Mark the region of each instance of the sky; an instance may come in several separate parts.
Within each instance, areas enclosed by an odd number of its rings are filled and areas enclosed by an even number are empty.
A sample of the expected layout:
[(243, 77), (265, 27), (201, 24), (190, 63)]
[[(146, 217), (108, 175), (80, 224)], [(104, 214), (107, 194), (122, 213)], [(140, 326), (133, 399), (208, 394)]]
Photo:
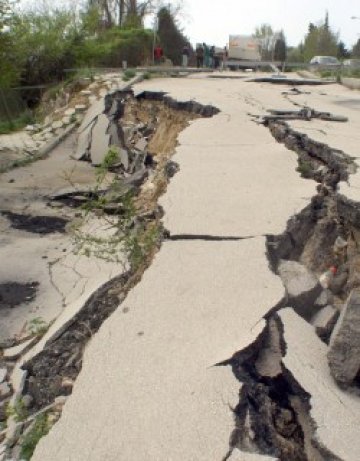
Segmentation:
[[(275, 30), (283, 29), (287, 38), (288, 44), (294, 46), (298, 45), (306, 33), (310, 22), (317, 23), (325, 18), (326, 9), (329, 13), (330, 26), (333, 30), (340, 33), (340, 37), (348, 46), (352, 46), (360, 37), (360, 0), (220, 0), (184, 0), (183, 13), (179, 19), (186, 35), (192, 44), (203, 42), (219, 46), (223, 46), (227, 43), (229, 34), (241, 34), (248, 35), (254, 32), (255, 27), (263, 23), (270, 23)], [(358, 20), (352, 20), (350, 16), (359, 16)]]

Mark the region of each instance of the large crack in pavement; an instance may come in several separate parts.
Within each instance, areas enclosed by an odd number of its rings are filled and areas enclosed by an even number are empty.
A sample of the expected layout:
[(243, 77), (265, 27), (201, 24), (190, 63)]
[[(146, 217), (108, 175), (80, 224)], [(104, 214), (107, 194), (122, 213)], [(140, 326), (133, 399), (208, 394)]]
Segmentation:
[[(347, 156), (291, 130), (285, 122), (270, 121), (269, 127), (277, 140), (298, 153), (300, 166), (306, 161), (310, 165), (302, 174), (319, 182), (318, 193), (304, 210), (290, 219), (284, 234), (267, 236), (268, 259), (272, 271), (283, 279), (287, 296), (269, 309), (264, 329), (254, 342), (227, 361), (217, 364), (217, 368), (228, 366), (242, 384), (239, 401), (234, 411), (236, 425), (230, 438), (229, 451), (222, 459), (232, 459), (236, 448), (247, 452), (275, 456), (282, 460), (340, 461), (344, 459), (331, 451), (317, 436), (317, 424), (312, 415), (312, 390), (302, 385), (285, 361), (289, 350), (286, 310), (289, 306), (309, 323), (314, 323), (314, 317), (332, 305), (333, 309), (331, 319), (316, 326), (316, 331), (323, 342), (328, 343), (338, 316), (337, 310), (358, 283), (357, 272), (354, 267), (358, 257), (357, 242), (360, 214), (357, 205), (338, 195), (336, 186), (340, 180), (346, 180), (354, 164)], [(28, 375), (25, 391), (33, 397), (31, 412), (45, 407), (57, 397), (70, 394), (75, 380), (81, 369), (85, 346), (107, 317), (120, 306), (132, 288), (141, 280), (144, 271), (152, 262), (152, 252), (139, 271), (131, 270), (109, 282), (92, 295), (78, 314), (46, 346), (42, 352), (25, 365)], [(157, 200), (166, 188), (166, 184), (176, 171), (176, 165), (169, 163), (168, 150), (159, 163), (161, 167), (157, 171), (159, 181), (155, 190), (148, 189), (147, 197), (138, 197), (140, 203), (152, 203), (144, 215), (147, 225), (160, 220), (163, 213), (158, 209)], [(170, 242), (194, 241), (213, 242), (252, 240), (257, 236), (229, 236), (198, 234), (171, 234), (165, 230), (162, 237)], [(172, 110), (183, 110), (209, 116), (209, 109), (193, 102), (180, 104), (160, 93), (145, 93), (141, 97), (145, 106), (149, 100), (163, 103)], [(319, 275), (335, 264), (339, 273), (330, 281), (338, 288), (323, 289), (314, 276), (310, 282), (311, 273)], [(297, 278), (303, 276), (311, 286), (299, 292), (290, 290), (294, 272)], [(79, 192), (59, 198), (74, 206), (78, 206)], [(334, 242), (339, 238), (347, 244), (333, 252)], [(119, 307), (125, 315), (129, 312), (129, 307)], [(140, 339), (148, 334), (141, 330), (137, 334)], [(114, 214), (114, 207), (110, 207), (107, 214)], [(353, 252), (344, 256), (344, 248)], [(350, 385), (355, 387), (357, 376)]]
[[(53, 403), (58, 396), (69, 395), (72, 390), (72, 385), (81, 369), (82, 357), (86, 344), (97, 331), (105, 320), (119, 307), (129, 291), (140, 281), (143, 273), (150, 264), (155, 252), (159, 249), (162, 237), (161, 231), (154, 247), (139, 267), (131, 267), (123, 274), (112, 279), (92, 294), (80, 311), (56, 334), (51, 339), (42, 351), (25, 364), (23, 368), (28, 374), (24, 390), (25, 394), (31, 395), (32, 402), (29, 412), (34, 413)], [(137, 195), (135, 199), (138, 209), (134, 222), (134, 226), (146, 226), (159, 225), (162, 213), (157, 204), (158, 197), (165, 192), (167, 183), (177, 171), (177, 166), (170, 159), (174, 152), (178, 134), (187, 125), (188, 121), (200, 116), (209, 117), (218, 112), (213, 106), (204, 106), (192, 101), (179, 103), (162, 93), (144, 92), (134, 98), (131, 92), (117, 92), (112, 95), (115, 100), (127, 100), (120, 123), (128, 125), (132, 122), (140, 124), (142, 132), (147, 131), (148, 152), (154, 160), (151, 164), (149, 182), (144, 175), (137, 188)], [(58, 200), (71, 207), (83, 205), (85, 200), (94, 200), (94, 191), (81, 191), (77, 190), (64, 193), (51, 197), (52, 201)], [(117, 215), (121, 218), (121, 207), (117, 210), (110, 206), (104, 206), (105, 213), (111, 216)], [(54, 285), (65, 302), (64, 294)], [(108, 189), (104, 188), (101, 194), (109, 194)], [(152, 188), (143, 186), (146, 182), (152, 184)], [(122, 173), (122, 167), (118, 165), (120, 177)], [(112, 106), (111, 101), (107, 100), (107, 106)], [(112, 197), (112, 203), (116, 203), (116, 198)], [(49, 268), (52, 284), (51, 265)], [(124, 189), (119, 192), (124, 195)]]
[[(357, 170), (353, 159), (341, 151), (332, 148), (290, 128), (287, 122), (272, 117), (264, 123), (276, 140), (298, 155), (298, 170), (301, 175), (319, 183), (318, 192), (304, 210), (290, 218), (286, 229), (281, 235), (267, 235), (268, 258), (271, 269), (282, 278), (287, 296), (267, 313), (266, 327), (257, 341), (238, 353), (229, 361), (221, 365), (231, 365), (235, 375), (242, 384), (239, 403), (235, 410), (236, 424), (230, 443), (232, 448), (274, 456), (281, 460), (318, 461), (346, 461), (356, 458), (340, 456), (321, 440), (319, 423), (312, 415), (312, 388), (304, 389), (284, 361), (289, 346), (285, 339), (285, 326), (281, 313), (290, 308), (312, 326), (321, 340), (327, 344), (332, 340), (332, 348), (342, 324), (338, 319), (341, 311), (346, 314), (346, 301), (360, 285), (359, 259), (360, 205), (337, 193), (338, 183), (345, 180)], [(358, 394), (360, 363), (355, 362), (355, 371), (347, 381), (343, 377), (345, 367), (354, 366), (351, 355), (341, 354), (341, 349), (329, 353), (330, 369), (339, 386)], [(355, 339), (349, 335), (341, 346), (348, 349), (354, 347), (354, 355), (358, 347), (350, 341)], [(333, 362), (343, 361), (338, 372)], [(336, 274), (329, 271), (332, 267), (336, 267)], [(336, 357), (331, 362), (331, 353)]]
[[(162, 93), (145, 92), (135, 97), (131, 91), (116, 91), (105, 97), (105, 107), (112, 112), (111, 119), (116, 139), (122, 143), (117, 146), (109, 145), (120, 149), (120, 162), (107, 168), (117, 177), (109, 186), (82, 189), (70, 183), (71, 187), (50, 196), (49, 205), (55, 207), (58, 201), (64, 206), (82, 208), (88, 203), (95, 203), (105, 196), (103, 210), (108, 227), (116, 226), (114, 218), (123, 219), (123, 197), (131, 191), (135, 213), (129, 225), (129, 239), (140, 229), (144, 232), (155, 230), (158, 234), (144, 254), (140, 263), (130, 260), (124, 273), (112, 278), (93, 293), (77, 313), (50, 336), (40, 352), (22, 364), (22, 368), (25, 372), (24, 383), (18, 391), (16, 397), (17, 401), (22, 401), (26, 395), (28, 420), (17, 424), (16, 434), (11, 435), (5, 431), (0, 434), (0, 441), (6, 437), (7, 454), (16, 456), (19, 449), (18, 441), (22, 430), (28, 431), (34, 416), (51, 408), (55, 409), (53, 416), (57, 420), (60, 415), (57, 401), (72, 393), (73, 385), (82, 367), (82, 360), (86, 345), (107, 318), (117, 309), (121, 309), (126, 315), (127, 307), (121, 308), (122, 303), (128, 293), (141, 279), (161, 244), (163, 230), (160, 222), (162, 211), (157, 204), (159, 196), (165, 192), (167, 184), (178, 170), (178, 165), (170, 160), (175, 150), (178, 134), (195, 118), (212, 116), (219, 111), (213, 106), (199, 104), (193, 101), (178, 102)], [(59, 218), (16, 215), (6, 212), (13, 225), (27, 231), (39, 233), (61, 231), (58, 225), (68, 222)], [(65, 305), (67, 296), (56, 283), (53, 270), (65, 258), (58, 258), (48, 264), (50, 282)], [(70, 268), (78, 278), (73, 285), (73, 290), (83, 275), (74, 268)], [(10, 370), (14, 369), (14, 364), (11, 360), (2, 364)], [(105, 150), (102, 155), (106, 154), (105, 143), (100, 147)], [(94, 211), (98, 216), (100, 210), (95, 207)], [(82, 160), (92, 160), (86, 155)]]

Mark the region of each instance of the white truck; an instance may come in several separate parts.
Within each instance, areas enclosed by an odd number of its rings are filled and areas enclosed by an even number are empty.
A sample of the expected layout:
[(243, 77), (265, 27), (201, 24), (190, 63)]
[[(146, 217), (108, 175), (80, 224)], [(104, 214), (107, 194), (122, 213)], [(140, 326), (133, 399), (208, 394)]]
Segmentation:
[(260, 40), (251, 36), (239, 35), (230, 35), (229, 38), (228, 57), (228, 61), (261, 61), (261, 56), (260, 52), (261, 46)]

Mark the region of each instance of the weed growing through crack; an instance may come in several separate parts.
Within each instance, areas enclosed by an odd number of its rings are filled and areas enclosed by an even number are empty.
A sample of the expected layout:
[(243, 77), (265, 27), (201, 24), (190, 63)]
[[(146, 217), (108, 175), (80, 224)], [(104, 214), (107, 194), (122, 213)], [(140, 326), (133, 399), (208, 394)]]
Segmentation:
[(46, 322), (40, 317), (37, 317), (30, 320), (27, 327), (29, 332), (32, 336), (41, 337), (46, 333), (50, 325)]
[[(91, 193), (91, 197), (83, 206), (84, 218), (74, 230), (74, 238), (77, 254), (82, 254), (89, 257), (93, 256), (111, 262), (125, 264), (125, 258), (132, 269), (137, 270), (160, 239), (161, 232), (158, 224), (139, 224), (136, 219), (137, 211), (134, 202), (134, 193), (130, 190), (125, 192), (121, 190), (122, 185), (115, 178), (108, 188), (109, 195), (102, 193), (102, 188), (110, 167), (117, 163), (119, 154), (116, 148), (111, 147), (100, 166), (96, 170), (96, 185)], [(83, 230), (83, 225), (92, 213), (100, 214), (108, 225), (111, 232), (110, 236), (98, 236)], [(106, 208), (109, 203), (115, 203), (117, 210), (115, 216), (111, 218), (105, 215)]]
[(50, 422), (47, 414), (42, 414), (37, 417), (33, 423), (29, 430), (22, 438), (20, 443), (21, 447), (20, 458), (26, 460), (26, 461), (30, 460), (32, 456), (37, 445), (41, 438), (48, 434), (51, 427), (51, 423)]
[(310, 178), (311, 176), (312, 171), (312, 167), (311, 163), (303, 160), (299, 159), (298, 166), (296, 170), (296, 171), (300, 173), (303, 178)]
[(28, 412), (24, 402), (22, 398), (17, 398), (14, 404), (8, 404), (6, 408), (6, 414), (7, 418), (13, 417), (16, 422), (18, 423), (24, 421), (28, 416)]

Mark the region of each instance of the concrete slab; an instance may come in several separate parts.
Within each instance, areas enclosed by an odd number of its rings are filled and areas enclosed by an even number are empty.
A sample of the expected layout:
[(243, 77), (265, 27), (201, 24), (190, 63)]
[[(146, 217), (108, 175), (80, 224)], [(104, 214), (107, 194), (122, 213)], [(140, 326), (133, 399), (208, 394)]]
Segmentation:
[(85, 130), (88, 126), (93, 120), (104, 112), (105, 108), (105, 103), (104, 98), (101, 98), (101, 99), (91, 105), (87, 111), (78, 130), (78, 134)]
[(358, 397), (347, 393), (339, 389), (330, 375), (326, 354), (328, 350), (327, 346), (316, 336), (314, 328), (297, 315), (291, 308), (282, 310), (279, 314), (284, 326), (284, 338), (287, 346), (286, 355), (283, 359), (284, 364), (304, 390), (311, 395), (310, 403), (311, 407), (310, 413), (316, 428), (315, 435), (318, 443), (329, 450), (339, 458), (348, 461), (355, 461), (359, 460), (360, 444), (359, 417), (360, 411), (360, 401)]
[(91, 161), (94, 166), (99, 165), (103, 162), (104, 158), (107, 153), (109, 148), (110, 136), (108, 133), (109, 121), (106, 115), (103, 114), (98, 117), (96, 122), (92, 130), (92, 138), (91, 147), (90, 151)]
[[(239, 242), (169, 242), (164, 244), (151, 266), (145, 273), (141, 283), (132, 290), (122, 305), (103, 325), (86, 350), (82, 371), (67, 402), (61, 419), (46, 438), (41, 441), (33, 457), (34, 461), (54, 461), (68, 459), (75, 461), (119, 460), (119, 452), (124, 459), (168, 461), (223, 459), (229, 449), (229, 441), (234, 426), (232, 409), (237, 402), (240, 385), (227, 367), (214, 367), (215, 363), (225, 360), (256, 339), (264, 327), (263, 315), (284, 295), (280, 279), (270, 272), (265, 254), (265, 238), (260, 238)], [(238, 269), (245, 260), (248, 264), (245, 270)]]
[(296, 168), (297, 163), (294, 155), (277, 143), (265, 148), (254, 141), (254, 145), (247, 147), (209, 147), (180, 145), (173, 159), (180, 165), (180, 170), (171, 181), (165, 195), (159, 200), (165, 211), (164, 224), (171, 234), (196, 234), (218, 236), (251, 236), (272, 233), (277, 234), (283, 232), (290, 217), (304, 208), (308, 203), (315, 190), (314, 184), (299, 177)]
[(76, 160), (80, 160), (88, 156), (90, 152), (92, 135), (92, 131), (96, 122), (96, 118), (88, 124), (87, 127), (82, 130), (79, 134), (77, 140), (77, 144), (76, 149), (72, 157)]
[[(112, 277), (122, 272), (122, 266), (119, 264), (73, 255), (73, 243), (69, 234), (54, 233), (42, 236), (24, 231), (14, 230), (5, 216), (0, 216), (0, 261), (9, 261), (9, 264), (0, 264), (0, 283), (11, 282), (25, 283), (32, 282), (39, 282), (36, 298), (13, 309), (2, 310), (0, 326), (0, 341), (4, 340), (20, 332), (32, 318), (40, 317), (47, 323), (66, 311), (68, 315), (73, 314), (82, 306), (89, 295)], [(70, 158), (74, 145), (74, 135), (70, 137), (55, 149), (46, 159), (1, 175), (0, 188), (0, 209), (37, 216), (59, 216), (60, 212), (63, 217), (72, 220), (73, 212), (68, 209), (60, 211), (47, 207), (46, 202), (55, 191), (73, 184), (72, 188), (85, 190), (94, 187), (96, 181), (93, 167), (85, 162), (78, 162)], [(96, 227), (105, 226), (97, 218)]]

